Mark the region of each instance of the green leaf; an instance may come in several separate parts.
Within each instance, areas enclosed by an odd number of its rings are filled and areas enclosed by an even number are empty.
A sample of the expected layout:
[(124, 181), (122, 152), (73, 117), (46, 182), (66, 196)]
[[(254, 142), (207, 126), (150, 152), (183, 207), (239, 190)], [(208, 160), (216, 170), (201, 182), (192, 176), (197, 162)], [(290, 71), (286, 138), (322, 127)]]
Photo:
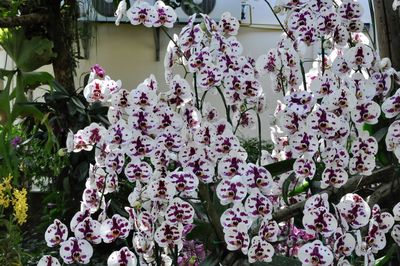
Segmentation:
[(303, 183), (301, 185), (297, 186), (291, 191), (288, 193), (288, 197), (292, 197), (300, 194), (307, 191), (310, 187), (310, 183), (306, 181), (303, 181)]
[(282, 195), (284, 202), (288, 205), (290, 205), (288, 201), (289, 189), (289, 187), (291, 183), (295, 178), (296, 176), (294, 172), (287, 177), (283, 184), (282, 189)]
[(213, 226), (208, 223), (197, 220), (194, 221), (195, 227), (187, 234), (186, 238), (190, 240), (206, 240), (210, 234), (211, 235), (213, 232), (212, 227)]
[(4, 89), (0, 91), (0, 124), (6, 124), (9, 118), (11, 111), (10, 104), (12, 97), (10, 94), (10, 88), (13, 76), (14, 76), (15, 72), (16, 71), (10, 71), (2, 69), (0, 69), (0, 79), (5, 80), (7, 77), (7, 81), (5, 86)]
[(293, 170), (293, 165), (295, 161), (295, 159), (288, 159), (290, 160), (286, 160), (274, 163), (267, 165), (263, 166), (271, 173), (272, 176), (276, 176), (281, 174), (286, 173)]
[(71, 100), (78, 109), (82, 109), (85, 110), (85, 106), (84, 105), (77, 97), (73, 96), (72, 98), (71, 96)]
[(373, 136), (377, 141), (378, 142), (379, 142), (384, 138), (388, 131), (388, 127), (385, 127), (378, 130), (378, 131), (373, 134)]
[(187, 234), (186, 239), (192, 240), (196, 240), (203, 243), (205, 245), (206, 249), (211, 250), (215, 249), (217, 247), (216, 243), (217, 237), (214, 232), (213, 227), (211, 224), (202, 221), (196, 220), (195, 219), (194, 225), (195, 223), (195, 227)]
[(54, 78), (50, 73), (46, 72), (25, 72), (21, 73), (24, 86), (24, 88), (29, 87), (35, 87), (35, 88), (41, 85), (52, 85)]
[(89, 163), (86, 161), (82, 161), (82, 162), (78, 164), (76, 168), (75, 167), (74, 176), (80, 181), (85, 180), (87, 178), (89, 169)]
[(219, 265), (219, 263), (221, 259), (221, 252), (218, 250), (216, 250), (206, 257), (206, 259), (200, 263), (200, 266), (215, 266)]
[(42, 66), (50, 63), (52, 58), (53, 58), (57, 55), (53, 51), (53, 42), (45, 38), (37, 36), (30, 38), (26, 37), (23, 29), (0, 29), (0, 44), (11, 58), (12, 58), (18, 68), (24, 72), (30, 72), (35, 70)]
[(386, 255), (380, 258), (375, 261), (375, 266), (383, 266), (387, 264), (391, 259), (392, 257), (395, 253), (397, 249), (397, 244), (394, 243), (387, 252)]

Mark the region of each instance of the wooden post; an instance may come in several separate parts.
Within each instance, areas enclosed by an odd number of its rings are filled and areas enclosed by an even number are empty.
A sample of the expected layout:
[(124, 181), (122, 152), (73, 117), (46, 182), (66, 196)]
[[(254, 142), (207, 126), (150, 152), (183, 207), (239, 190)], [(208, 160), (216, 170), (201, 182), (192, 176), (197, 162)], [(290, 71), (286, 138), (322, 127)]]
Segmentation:
[(400, 20), (399, 11), (394, 11), (392, 8), (392, 1), (382, 0), (373, 0), (374, 13), (375, 18), (376, 28), (378, 43), (378, 50), (381, 58), (388, 57), (392, 60), (392, 66), (396, 69), (400, 69), (400, 51), (399, 47), (400, 43)]

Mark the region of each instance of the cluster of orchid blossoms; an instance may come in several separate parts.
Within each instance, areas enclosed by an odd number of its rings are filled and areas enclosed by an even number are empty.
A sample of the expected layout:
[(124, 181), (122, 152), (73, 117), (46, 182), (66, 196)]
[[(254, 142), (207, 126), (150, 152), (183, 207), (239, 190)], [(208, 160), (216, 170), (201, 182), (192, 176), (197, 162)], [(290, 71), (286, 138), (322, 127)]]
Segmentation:
[(127, 10), (127, 5), (126, 0), (121, 0), (119, 4), (115, 13), (116, 19), (115, 24), (118, 26), (121, 20), (124, 16), (128, 17), (132, 25), (137, 25), (141, 24), (147, 27), (162, 27), (172, 28), (177, 19), (177, 16), (175, 12), (170, 6), (166, 6), (163, 1), (157, 1), (152, 5), (145, 1), (139, 0), (135, 1), (133, 5)]
[[(278, 46), (256, 60), (242, 55), (242, 47), (236, 38), (240, 22), (226, 12), (218, 23), (205, 14), (201, 23), (195, 23), (196, 15), (192, 16), (179, 34), (172, 37), (164, 60), (167, 90), (157, 90), (158, 84), (153, 74), (131, 92), (123, 88), (121, 82), (112, 80), (99, 65), (93, 67), (83, 94), (89, 103), (100, 102), (109, 105), (108, 115), (109, 125), (93, 124), (69, 136), (67, 147), (70, 152), (95, 151), (95, 164), (91, 166), (82, 199), (81, 207), (68, 226), (57, 220), (46, 229), (45, 238), (48, 246), (58, 248), (64, 263), (89, 263), (93, 253), (93, 245), (101, 243), (124, 243), (120, 250), (111, 252), (107, 265), (177, 265), (199, 265), (206, 252), (202, 243), (187, 240), (186, 236), (199, 220), (207, 222), (218, 232), (213, 215), (209, 215), (210, 192), (214, 193), (224, 209), (217, 222), (222, 228), (222, 240), (229, 251), (239, 250), (248, 257), (250, 264), (257, 261), (270, 262), (275, 253), (279, 253), (285, 227), (289, 229), (288, 243), (296, 237), (291, 254), (297, 256), (304, 265), (351, 265), (348, 258), (363, 257), (366, 265), (374, 265), (374, 254), (386, 247), (386, 234), (390, 232), (396, 243), (400, 244), (400, 224), (394, 225), (395, 221), (400, 221), (400, 204), (394, 206), (393, 214), (382, 212), (377, 204), (371, 208), (358, 194), (346, 194), (337, 205), (328, 203), (328, 194), (301, 193), (288, 198), (290, 203), (306, 200), (301, 230), (289, 223), (278, 223), (273, 220), (273, 212), (286, 207), (287, 203), (281, 198), (283, 183), (293, 174), (290, 190), (305, 182), (314, 182), (322, 188), (341, 188), (354, 175), (370, 175), (376, 166), (375, 157), (378, 151), (378, 141), (364, 129), (364, 125), (376, 124), (382, 110), (387, 119), (394, 119), (400, 112), (400, 93), (392, 91), (391, 81), (399, 79), (388, 58), (381, 60), (363, 35), (362, 10), (359, 2), (320, 0), (299, 1), (280, 0), (274, 10), (288, 15), (283, 25), (285, 32)], [(235, 135), (237, 128), (260, 128), (260, 114), (265, 110), (265, 97), (258, 77), (269, 73), (275, 90), (283, 93), (284, 99), (275, 110), (276, 124), (272, 129), (273, 152), (261, 151), (257, 165), (247, 162), (247, 154)], [(127, 15), (134, 25), (157, 26), (154, 18), (167, 8), (158, 0), (155, 8), (145, 4), (136, 5), (127, 11), (122, 0), (117, 15)], [(110, 214), (109, 194), (118, 193), (121, 186), (133, 187), (125, 203), (125, 212)], [(400, 123), (396, 121), (389, 128), (386, 137), (387, 149), (400, 158)], [(274, 177), (262, 165), (295, 158), (292, 172)], [(305, 74), (303, 49), (311, 46), (321, 47), (321, 54), (309, 72)], [(223, 115), (205, 100), (208, 93), (220, 94), (227, 114)], [(45, 255), (37, 265), (60, 265), (56, 258)], [(204, 204), (204, 214), (194, 207)], [(316, 170), (320, 165), (324, 168), (317, 178)], [(185, 70), (185, 77), (174, 73)]]

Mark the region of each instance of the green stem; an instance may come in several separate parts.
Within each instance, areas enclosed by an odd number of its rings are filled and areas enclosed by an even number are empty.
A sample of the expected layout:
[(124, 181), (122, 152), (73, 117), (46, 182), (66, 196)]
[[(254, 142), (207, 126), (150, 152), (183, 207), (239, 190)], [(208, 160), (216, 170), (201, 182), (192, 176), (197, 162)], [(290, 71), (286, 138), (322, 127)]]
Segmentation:
[(324, 37), (321, 37), (321, 45), (322, 61), (322, 74), (326, 73), (325, 72), (325, 54), (324, 41), (325, 41)]
[(206, 91), (205, 91), (201, 98), (200, 103), (200, 109), (202, 115), (204, 113), (202, 113), (204, 101), (207, 94), (209, 90), (208, 90)]
[(162, 30), (167, 36), (175, 45), (179, 51), (186, 60), (188, 60), (187, 56), (184, 53), (179, 47), (178, 43), (174, 40), (174, 38), (170, 35), (168, 31), (165, 27), (161, 27)]
[(217, 236), (218, 240), (223, 241), (224, 241), (224, 235), (222, 227), (220, 223), (220, 218), (211, 199), (211, 197), (207, 185), (203, 183), (199, 183), (199, 195), (203, 203), (206, 210), (207, 217), (209, 218), (211, 226), (212, 226)]
[(258, 163), (260, 167), (261, 165), (262, 149), (262, 136), (261, 119), (259, 114), (257, 111), (256, 115), (257, 113), (258, 130), (258, 144), (259, 158)]
[(160, 249), (157, 243), (155, 241), (155, 254), (156, 264), (157, 266), (161, 266), (162, 265), (161, 260), (161, 259), (159, 251)]
[(290, 35), (279, 18), (276, 14), (272, 6), (269, 2), (270, 1), (264, 0), (264, 2), (266, 2), (272, 12), (279, 24), (282, 29), (286, 34), (288, 37), (294, 41), (293, 37)]
[(174, 247), (174, 265), (178, 266), (178, 253), (179, 255), (178, 251), (178, 247), (176, 244)]
[(199, 97), (197, 85), (197, 74), (195, 73), (194, 72), (193, 77), (194, 86), (195, 94), (196, 101), (195, 104), (197, 109), (200, 110), (199, 99)]
[(237, 131), (241, 121), (243, 115), (250, 110), (253, 110), (253, 108), (248, 108), (250, 109), (247, 109), (241, 113), (240, 114), (239, 118), (237, 122), (237, 124), (233, 132), (233, 134), (236, 134)]
[(302, 61), (300, 61), (300, 65), (303, 81), (303, 82), (304, 91), (307, 91), (307, 88), (306, 79), (304, 65)]
[(217, 86), (216, 88), (222, 99), (226, 112), (227, 121), (232, 125), (232, 122), (230, 116), (230, 109), (226, 102), (225, 98), (222, 91), (221, 92), (221, 88)]
[(104, 179), (104, 185), (102, 190), (101, 197), (99, 203), (99, 205), (96, 211), (97, 212), (100, 210), (101, 204), (104, 197), (104, 194), (106, 186), (106, 181), (108, 175), (107, 173)]

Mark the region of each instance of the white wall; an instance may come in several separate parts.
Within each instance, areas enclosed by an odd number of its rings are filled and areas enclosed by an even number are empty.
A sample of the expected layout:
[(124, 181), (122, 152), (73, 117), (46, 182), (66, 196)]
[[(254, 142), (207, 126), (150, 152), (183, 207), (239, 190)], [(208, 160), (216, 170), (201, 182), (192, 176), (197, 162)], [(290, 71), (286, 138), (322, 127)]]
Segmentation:
[[(94, 34), (96, 39), (90, 48), (90, 56), (88, 60), (80, 60), (77, 70), (77, 76), (76, 83), (77, 87), (82, 86), (83, 78), (80, 82), (79, 78), (82, 74), (90, 70), (91, 66), (97, 63), (104, 67), (107, 73), (115, 80), (121, 79), (124, 88), (129, 89), (134, 88), (152, 73), (156, 76), (161, 90), (165, 89), (164, 72), (163, 61), (167, 45), (169, 40), (165, 34), (161, 31), (160, 46), (160, 61), (155, 61), (155, 47), (153, 29), (146, 28), (142, 26), (133, 26), (129, 24), (122, 24), (118, 27), (111, 23), (98, 23)], [(278, 30), (262, 28), (253, 28), (244, 26), (239, 30), (238, 40), (243, 44), (244, 50), (244, 55), (255, 57), (267, 52), (270, 48), (275, 47), (281, 34)], [(262, 78), (261, 81), (266, 95), (268, 111), (262, 115), (263, 129), (263, 134), (265, 138), (269, 138), (269, 115), (273, 112), (278, 95), (271, 90), (269, 78)], [(208, 95), (207, 99), (217, 106), (223, 106), (218, 96)], [(257, 130), (250, 132), (242, 132), (243, 137), (255, 137), (257, 134)], [(0, 66), (4, 67), (5, 57), (4, 52), (0, 50)], [(37, 91), (32, 98), (37, 99), (44, 91)], [(51, 66), (46, 66), (39, 70), (46, 71), (52, 72)], [(171, 33), (180, 31), (181, 26), (176, 26)], [(8, 60), (8, 69), (13, 68), (11, 60)]]
[[(97, 38), (90, 50), (90, 58), (87, 60), (81, 60), (77, 71), (78, 76), (82, 73), (89, 70), (92, 65), (97, 63), (104, 67), (108, 75), (115, 79), (121, 79), (124, 88), (130, 89), (134, 88), (152, 73), (156, 76), (160, 89), (165, 89), (163, 61), (165, 50), (169, 40), (165, 34), (161, 31), (160, 52), (161, 61), (155, 61), (155, 45), (153, 35), (153, 29), (146, 28), (142, 26), (133, 26), (129, 24), (123, 24), (117, 27), (112, 24), (98, 24), (96, 34)], [(279, 39), (281, 32), (277, 30), (262, 28), (241, 27), (237, 38), (243, 44), (244, 50), (244, 55), (255, 57), (267, 52), (270, 48), (275, 47)], [(266, 94), (268, 110), (262, 117), (264, 136), (269, 139), (269, 131), (268, 124), (270, 120), (267, 116), (272, 113), (275, 107), (276, 100), (279, 96), (274, 93), (271, 88), (269, 78), (262, 78), (261, 81)], [(214, 99), (211, 101), (217, 106), (223, 105), (218, 98), (211, 95), (206, 100)], [(257, 131), (252, 132), (243, 132), (245, 137), (255, 137)], [(179, 32), (180, 28), (179, 26), (170, 32)]]

